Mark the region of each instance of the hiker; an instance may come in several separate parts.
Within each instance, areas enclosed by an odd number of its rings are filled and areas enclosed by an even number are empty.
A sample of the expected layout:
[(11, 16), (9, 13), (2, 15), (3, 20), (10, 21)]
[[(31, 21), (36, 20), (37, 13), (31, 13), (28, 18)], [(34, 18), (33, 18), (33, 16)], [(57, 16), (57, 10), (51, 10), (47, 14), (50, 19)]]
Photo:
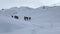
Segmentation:
[(24, 19), (25, 21), (28, 20), (28, 17), (24, 16)]
[(18, 16), (14, 16), (15, 19), (19, 19), (19, 17)]
[(31, 20), (31, 17), (29, 17), (29, 20)]
[(31, 17), (24, 16), (24, 20), (26, 21), (31, 20)]
[(19, 17), (17, 16), (11, 16), (12, 18), (19, 19)]

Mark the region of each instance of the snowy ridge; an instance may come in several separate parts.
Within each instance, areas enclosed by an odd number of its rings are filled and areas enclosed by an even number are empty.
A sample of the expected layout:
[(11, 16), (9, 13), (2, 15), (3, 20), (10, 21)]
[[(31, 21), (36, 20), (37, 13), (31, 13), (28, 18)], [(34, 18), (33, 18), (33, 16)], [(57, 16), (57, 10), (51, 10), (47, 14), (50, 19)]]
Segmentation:
[[(1, 17), (0, 17), (0, 24), (2, 24), (2, 25), (0, 25), (0, 32), (1, 32), (1, 34), (60, 34), (60, 6), (57, 6), (57, 7), (47, 7), (47, 6), (45, 7), (36, 8), (37, 9), (29, 8), (29, 7), (20, 7), (20, 8), (14, 7), (14, 8), (10, 8), (10, 9), (4, 9), (4, 10), (0, 10), (0, 15)], [(24, 16), (30, 16), (32, 18), (31, 20), (27, 21), (24, 20)], [(19, 19), (16, 19), (11, 17), (12, 15), (14, 16), (17, 15), (19, 17)], [(8, 25), (8, 24), (10, 24)], [(3, 28), (1, 29), (1, 28)], [(9, 32), (9, 31), (11, 31)], [(7, 26), (7, 27), (6, 27)], [(7, 29), (8, 29), (8, 30)], [(3, 32), (3, 33), (2, 33)], [(5, 32), (5, 33), (4, 33)]]

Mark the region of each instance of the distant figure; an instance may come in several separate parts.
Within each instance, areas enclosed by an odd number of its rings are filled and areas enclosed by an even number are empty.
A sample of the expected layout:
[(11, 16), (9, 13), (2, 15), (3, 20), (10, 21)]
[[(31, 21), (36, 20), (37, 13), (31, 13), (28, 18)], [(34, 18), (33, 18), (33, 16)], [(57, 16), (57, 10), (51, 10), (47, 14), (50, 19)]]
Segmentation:
[(24, 16), (24, 19), (25, 21), (28, 20), (28, 17)]
[(31, 20), (31, 17), (29, 17), (29, 20)]
[(12, 18), (19, 19), (19, 17), (17, 16), (11, 16)]
[(31, 17), (28, 17), (24, 16), (24, 20), (26, 21), (31, 20)]
[(14, 16), (15, 19), (19, 19), (19, 17), (18, 16)]
[(11, 16), (12, 18), (14, 17), (12, 16)]

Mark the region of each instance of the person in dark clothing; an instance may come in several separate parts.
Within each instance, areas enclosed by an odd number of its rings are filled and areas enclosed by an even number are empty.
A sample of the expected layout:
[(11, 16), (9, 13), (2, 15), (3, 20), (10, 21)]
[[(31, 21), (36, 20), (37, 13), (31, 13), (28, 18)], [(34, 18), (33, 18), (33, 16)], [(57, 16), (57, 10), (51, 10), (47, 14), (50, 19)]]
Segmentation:
[(18, 16), (14, 16), (15, 19), (19, 19), (19, 17)]
[(11, 16), (12, 18), (14, 17), (12, 16)]
[(31, 17), (29, 17), (29, 20), (31, 20)]
[(31, 17), (28, 17), (24, 16), (24, 20), (26, 21), (31, 20)]
[(28, 20), (28, 17), (24, 16), (24, 19), (25, 21)]

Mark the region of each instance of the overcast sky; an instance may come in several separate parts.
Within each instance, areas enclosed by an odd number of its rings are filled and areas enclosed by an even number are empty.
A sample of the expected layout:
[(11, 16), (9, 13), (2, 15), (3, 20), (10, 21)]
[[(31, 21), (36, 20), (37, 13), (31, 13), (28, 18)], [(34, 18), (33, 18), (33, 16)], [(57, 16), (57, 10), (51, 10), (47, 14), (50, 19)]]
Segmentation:
[(0, 10), (1, 8), (5, 8), (8, 9), (6, 8), (17, 7), (26, 6), (30, 7), (35, 8), (45, 5), (51, 6), (52, 5), (58, 4), (59, 5), (60, 4), (60, 0), (0, 0)]

